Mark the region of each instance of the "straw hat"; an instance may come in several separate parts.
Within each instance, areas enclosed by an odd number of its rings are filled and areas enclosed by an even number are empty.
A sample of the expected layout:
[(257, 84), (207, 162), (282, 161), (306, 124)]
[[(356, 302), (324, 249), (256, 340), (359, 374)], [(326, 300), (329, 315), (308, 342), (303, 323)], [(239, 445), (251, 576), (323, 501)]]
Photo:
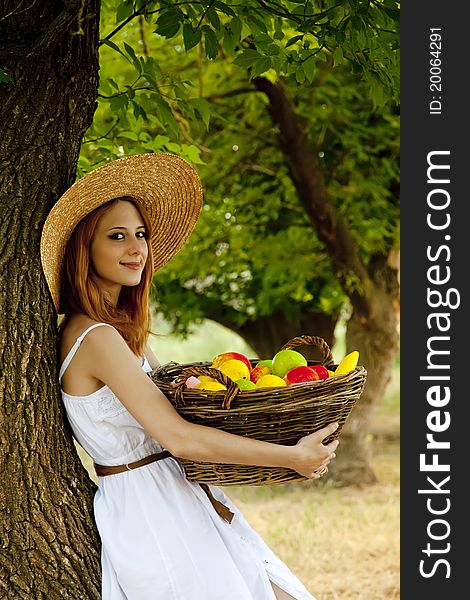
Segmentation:
[(202, 185), (197, 173), (189, 163), (175, 155), (162, 153), (160, 154), (142, 154), (116, 160), (90, 172), (71, 186), (59, 199), (47, 216), (41, 236), (40, 249), (42, 266), (56, 310), (60, 314), (59, 305), (62, 269), (65, 249), (73, 231), (82, 218), (101, 205), (114, 198), (125, 196), (133, 197), (146, 208), (153, 228), (150, 242), (153, 250), (154, 270), (159, 269), (171, 259), (183, 246), (194, 228), (202, 206)]

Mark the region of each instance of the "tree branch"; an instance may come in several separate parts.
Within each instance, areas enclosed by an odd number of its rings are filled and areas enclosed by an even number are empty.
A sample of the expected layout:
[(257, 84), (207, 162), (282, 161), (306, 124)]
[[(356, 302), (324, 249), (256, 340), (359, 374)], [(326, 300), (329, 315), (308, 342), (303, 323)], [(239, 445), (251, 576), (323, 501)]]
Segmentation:
[(369, 308), (367, 293), (372, 284), (367, 272), (359, 258), (356, 245), (340, 215), (329, 200), (321, 171), (319, 167), (315, 150), (311, 147), (301, 126), (293, 104), (281, 82), (274, 84), (264, 77), (254, 77), (253, 82), (257, 89), (265, 93), (269, 100), (268, 110), (272, 119), (279, 127), (281, 148), (288, 162), (290, 173), (300, 199), (310, 220), (317, 230), (319, 237), (327, 248), (337, 277), (343, 286), (347, 287), (352, 273), (360, 283), (361, 292), (353, 295), (356, 306), (363, 314), (368, 314)]
[(257, 93), (260, 91), (252, 87), (244, 87), (235, 89), (219, 94), (214, 94), (208, 97), (205, 97), (205, 100), (212, 102), (225, 98), (233, 97), (241, 94), (252, 93)]
[(148, 0), (145, 5), (135, 12), (133, 13), (119, 25), (113, 30), (104, 38), (100, 40), (99, 44), (102, 45), (104, 41), (106, 41), (110, 39), (124, 27), (132, 20), (137, 17), (146, 14), (152, 14), (158, 12), (163, 9), (157, 9), (157, 10), (146, 13), (146, 8), (152, 0)]

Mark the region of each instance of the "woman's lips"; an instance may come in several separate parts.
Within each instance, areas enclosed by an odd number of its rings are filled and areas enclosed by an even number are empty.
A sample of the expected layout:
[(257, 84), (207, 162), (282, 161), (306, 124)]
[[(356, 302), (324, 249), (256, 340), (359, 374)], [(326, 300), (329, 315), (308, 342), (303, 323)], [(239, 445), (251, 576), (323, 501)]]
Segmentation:
[(123, 266), (133, 270), (138, 270), (141, 268), (141, 264), (139, 263), (119, 263)]

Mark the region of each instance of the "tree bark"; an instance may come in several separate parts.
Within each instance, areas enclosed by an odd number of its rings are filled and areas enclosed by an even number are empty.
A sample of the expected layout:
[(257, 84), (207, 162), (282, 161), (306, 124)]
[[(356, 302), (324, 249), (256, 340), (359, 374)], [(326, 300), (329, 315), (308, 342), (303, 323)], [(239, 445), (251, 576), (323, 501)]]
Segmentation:
[(347, 351), (358, 350), (360, 354), (360, 362), (366, 366), (368, 376), (365, 388), (343, 429), (337, 458), (331, 465), (329, 477), (342, 485), (372, 483), (376, 481), (376, 476), (369, 465), (367, 437), (370, 417), (374, 408), (383, 395), (390, 376), (398, 341), (397, 331), (398, 315), (396, 308), (399, 296), (398, 269), (383, 256), (374, 257), (368, 270), (361, 262), (353, 239), (346, 224), (329, 199), (317, 158), (317, 153), (308, 141), (287, 91), (281, 81), (275, 84), (262, 77), (255, 77), (253, 82), (257, 89), (265, 93), (269, 101), (267, 108), (273, 121), (279, 126), (279, 143), (288, 163), (291, 176), (306, 212), (331, 257), (332, 265), (339, 282), (347, 289), (347, 283), (353, 276), (358, 290), (349, 295), (353, 312), (347, 328)]
[(40, 236), (46, 216), (57, 199), (74, 181), (82, 136), (91, 123), (96, 106), (98, 75), (99, 0), (52, 0), (48, 2), (0, 2), (0, 67), (11, 77), (11, 81), (0, 85), (0, 121), (3, 127), (0, 142), (0, 267), (2, 274), (0, 289), (0, 359), (2, 366), (0, 377), (0, 518), (1, 525), (0, 597), (11, 599), (100, 599), (99, 539), (91, 512), (94, 487), (76, 452), (60, 399), (57, 364), (57, 321), (40, 263)]

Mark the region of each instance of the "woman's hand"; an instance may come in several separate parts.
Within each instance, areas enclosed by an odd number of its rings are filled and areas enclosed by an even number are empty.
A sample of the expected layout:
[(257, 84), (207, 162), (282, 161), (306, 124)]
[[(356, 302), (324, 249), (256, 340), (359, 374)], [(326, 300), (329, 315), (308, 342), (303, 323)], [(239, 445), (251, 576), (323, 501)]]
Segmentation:
[(334, 432), (338, 427), (338, 423), (332, 423), (316, 432), (303, 437), (298, 441), (295, 447), (296, 451), (292, 468), (303, 476), (312, 479), (316, 479), (322, 475), (314, 472), (325, 469), (325, 473), (328, 464), (335, 456), (335, 451), (339, 443), (339, 440), (334, 440), (328, 444), (324, 445), (322, 441)]

